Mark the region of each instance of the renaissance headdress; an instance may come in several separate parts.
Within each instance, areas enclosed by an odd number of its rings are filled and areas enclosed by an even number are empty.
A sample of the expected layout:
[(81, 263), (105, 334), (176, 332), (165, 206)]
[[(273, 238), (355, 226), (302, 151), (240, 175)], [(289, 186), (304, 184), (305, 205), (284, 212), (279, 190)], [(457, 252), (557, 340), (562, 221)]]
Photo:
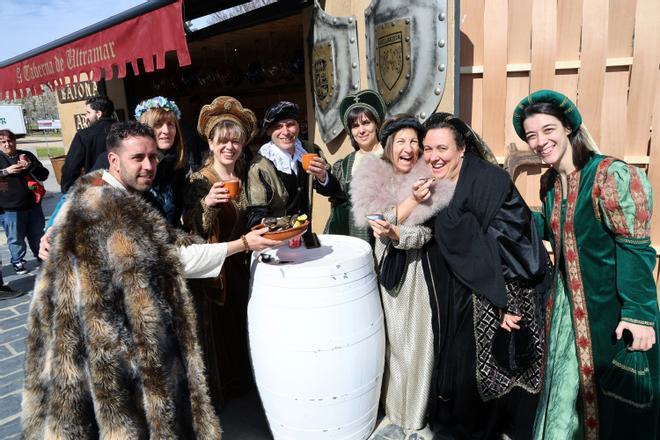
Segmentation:
[(516, 132), (521, 139), (526, 142), (525, 131), (523, 125), (525, 117), (525, 109), (531, 105), (539, 103), (548, 103), (553, 105), (563, 112), (569, 125), (572, 134), (580, 131), (584, 139), (585, 146), (594, 152), (599, 153), (597, 145), (587, 128), (583, 123), (582, 117), (574, 102), (564, 95), (555, 91), (546, 89), (542, 89), (534, 92), (521, 100), (515, 109), (513, 115), (513, 125)]
[(343, 124), (346, 131), (350, 133), (350, 128), (348, 122), (348, 116), (351, 110), (358, 108), (364, 108), (370, 111), (376, 119), (375, 121), (376, 125), (380, 126), (385, 118), (386, 110), (386, 105), (381, 95), (375, 91), (367, 89), (347, 96), (341, 101), (339, 108), (339, 113)]
[(244, 130), (247, 137), (246, 144), (256, 134), (257, 120), (255, 113), (251, 110), (243, 107), (241, 103), (233, 97), (227, 96), (219, 96), (210, 103), (202, 107), (198, 121), (197, 129), (200, 135), (208, 139), (214, 127), (219, 123), (225, 120), (231, 121), (241, 126)]

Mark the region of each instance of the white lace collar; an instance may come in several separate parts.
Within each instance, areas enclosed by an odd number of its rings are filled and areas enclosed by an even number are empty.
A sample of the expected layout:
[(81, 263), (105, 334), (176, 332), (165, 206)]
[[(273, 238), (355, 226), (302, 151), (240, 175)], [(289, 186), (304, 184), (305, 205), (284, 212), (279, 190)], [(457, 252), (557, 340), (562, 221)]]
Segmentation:
[(297, 167), (296, 162), (301, 162), (302, 155), (306, 153), (300, 140), (296, 139), (294, 146), (294, 153), (293, 157), (288, 153), (279, 148), (271, 141), (265, 144), (258, 150), (258, 154), (271, 161), (278, 171), (288, 174), (297, 174)]

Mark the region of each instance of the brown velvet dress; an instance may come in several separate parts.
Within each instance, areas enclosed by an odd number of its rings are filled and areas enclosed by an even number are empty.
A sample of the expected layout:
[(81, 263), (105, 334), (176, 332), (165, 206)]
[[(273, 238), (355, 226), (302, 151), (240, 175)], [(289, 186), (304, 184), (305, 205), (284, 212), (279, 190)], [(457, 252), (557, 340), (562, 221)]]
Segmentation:
[[(219, 276), (212, 279), (198, 279), (189, 281), (198, 315), (198, 332), (204, 355), (212, 401), (217, 411), (221, 409), (226, 399), (247, 389), (252, 382), (248, 345), (247, 326), (247, 312), (249, 277), (248, 258), (246, 253), (239, 253), (226, 258)], [(199, 235), (209, 243), (225, 242), (237, 239), (246, 231), (246, 214), (247, 201), (243, 187), (237, 200), (211, 208), (203, 201), (214, 183), (221, 180), (211, 165), (190, 176), (185, 198), (186, 206), (184, 217), (184, 228), (188, 231)]]

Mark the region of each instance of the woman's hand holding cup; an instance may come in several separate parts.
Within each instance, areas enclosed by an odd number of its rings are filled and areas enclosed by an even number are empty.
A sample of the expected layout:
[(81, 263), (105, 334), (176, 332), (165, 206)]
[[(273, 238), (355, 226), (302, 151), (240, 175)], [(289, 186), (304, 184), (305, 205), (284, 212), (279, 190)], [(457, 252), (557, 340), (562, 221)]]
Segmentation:
[(368, 222), (376, 238), (386, 237), (393, 241), (399, 241), (400, 236), (398, 226), (394, 225), (390, 223), (386, 220), (379, 220), (369, 220)]
[(204, 199), (204, 203), (208, 206), (212, 207), (217, 206), (220, 204), (229, 202), (231, 199), (230, 191), (226, 188), (224, 182), (215, 182)]

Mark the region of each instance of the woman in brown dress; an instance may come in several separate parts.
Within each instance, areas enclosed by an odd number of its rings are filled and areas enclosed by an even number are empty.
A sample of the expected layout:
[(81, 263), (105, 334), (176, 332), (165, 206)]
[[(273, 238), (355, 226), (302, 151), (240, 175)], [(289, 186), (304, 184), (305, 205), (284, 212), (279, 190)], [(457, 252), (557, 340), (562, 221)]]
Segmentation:
[[(189, 177), (189, 184), (186, 190), (186, 211), (184, 215), (184, 226), (188, 231), (198, 234), (210, 243), (230, 241), (241, 237), (246, 231), (246, 215), (247, 201), (244, 189), (245, 173), (243, 150), (256, 131), (256, 116), (251, 110), (243, 108), (240, 102), (231, 97), (221, 96), (201, 109), (198, 124), (198, 131), (208, 142), (210, 151), (206, 163), (200, 170)], [(249, 273), (247, 253), (234, 254), (226, 260), (219, 276), (215, 279), (193, 280), (191, 287), (198, 311), (199, 336), (204, 351), (212, 400), (218, 411), (226, 399), (246, 389), (252, 381), (249, 359), (247, 332), (247, 312)], [(237, 184), (239, 189), (235, 197), (229, 190)]]

